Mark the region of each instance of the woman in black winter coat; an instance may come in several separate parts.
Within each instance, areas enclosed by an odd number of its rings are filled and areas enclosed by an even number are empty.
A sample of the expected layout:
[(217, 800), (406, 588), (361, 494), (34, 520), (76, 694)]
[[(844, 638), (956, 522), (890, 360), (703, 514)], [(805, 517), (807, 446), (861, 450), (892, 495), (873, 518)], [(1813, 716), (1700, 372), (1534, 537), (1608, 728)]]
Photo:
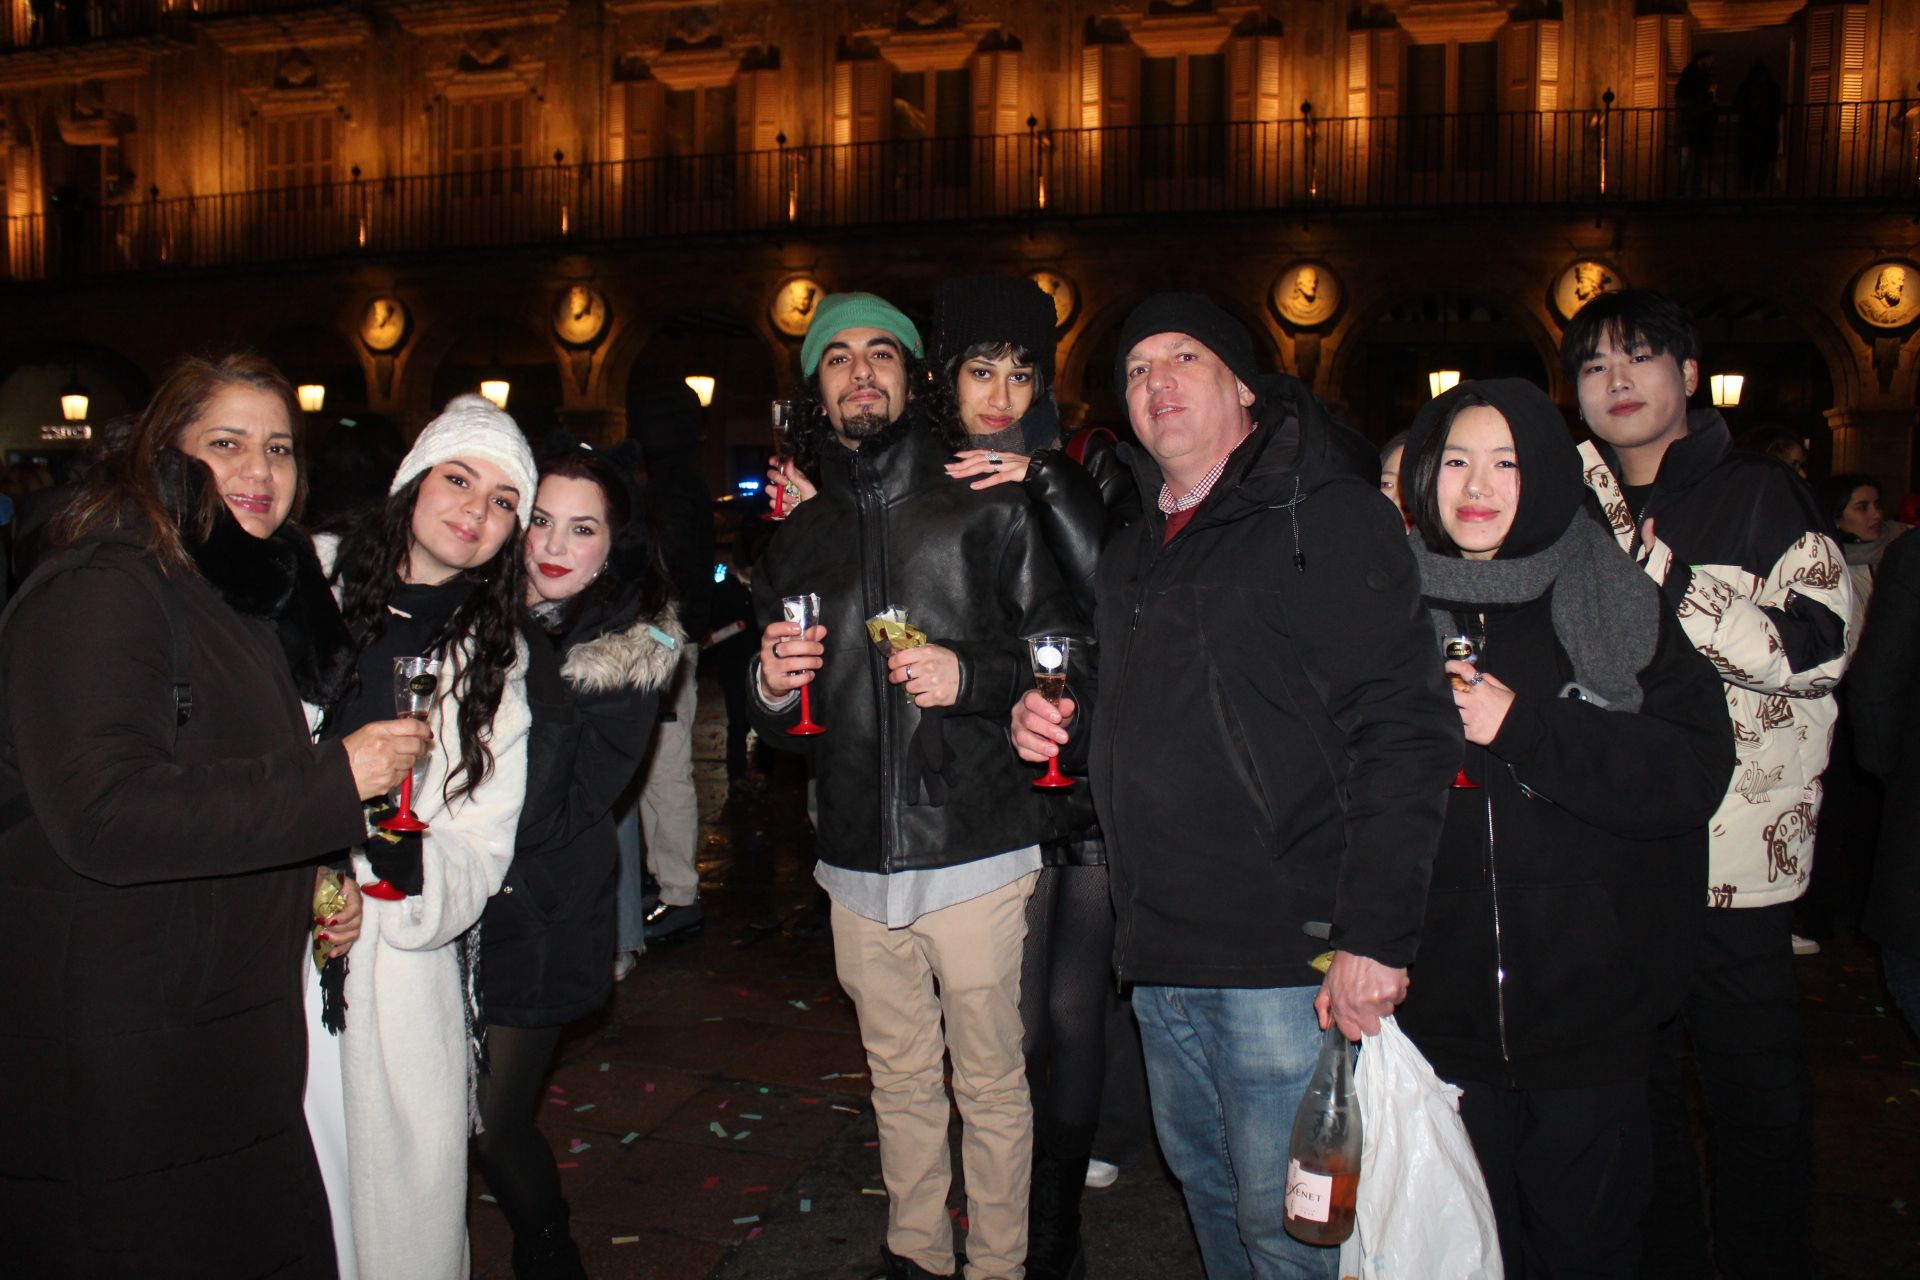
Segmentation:
[(611, 808), (640, 768), (653, 733), (659, 695), (671, 680), (683, 636), (675, 619), (668, 578), (631, 479), (631, 467), (569, 442), (545, 459), (525, 545), (529, 607), (542, 636), (535, 636), (527, 690), (533, 717), (527, 792), (511, 869), (483, 916), (481, 975), (489, 1064), (479, 1086), (483, 1133), (474, 1140), (474, 1157), (514, 1232), (513, 1266), (517, 1277), (584, 1277), (550, 1150), (536, 1128), (542, 1083), (564, 1026), (601, 1008), (611, 987), (616, 849)]
[(304, 993), (318, 866), (329, 852), (365, 838), (362, 803), (395, 786), (427, 744), (425, 726), (386, 719), (316, 747), (300, 702), (328, 703), (352, 667), (353, 650), (306, 536), (288, 521), (301, 495), (293, 391), (274, 368), (250, 356), (177, 365), (115, 450), (91, 472), (53, 525), (59, 550), (22, 588), (0, 652), (0, 892), (14, 916), (0, 944), (0, 1192), (8, 1274), (27, 1276), (333, 1277), (337, 1270), (327, 1202), (302, 1106), (308, 1052)]
[(1448, 661), (1467, 740), (1464, 771), (1474, 786), (1452, 790), (1409, 994), (1399, 1020), (1443, 1078), (1462, 1086), (1461, 1112), (1488, 1180), (1508, 1276), (1636, 1274), (1652, 1156), (1645, 1084), (1659, 1028), (1674, 1016), (1706, 882), (1707, 826), (1734, 766), (1733, 741), (1717, 675), (1690, 644), (1651, 580), (1615, 545), (1587, 499), (1578, 457), (1558, 410), (1536, 386), (1514, 379), (1464, 383), (1426, 406), (1411, 428), (1403, 470), (1416, 523), (1415, 548), (1437, 645), (1456, 633), (1483, 635), (1476, 661)]

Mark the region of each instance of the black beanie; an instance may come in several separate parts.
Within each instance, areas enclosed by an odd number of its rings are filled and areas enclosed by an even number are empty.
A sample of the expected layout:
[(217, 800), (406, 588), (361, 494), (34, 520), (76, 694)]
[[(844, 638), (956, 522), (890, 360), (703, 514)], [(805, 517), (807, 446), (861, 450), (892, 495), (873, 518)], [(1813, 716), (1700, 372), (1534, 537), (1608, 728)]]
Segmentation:
[(1045, 385), (1052, 385), (1054, 371), (1056, 314), (1053, 300), (1031, 280), (1019, 277), (994, 276), (955, 278), (944, 283), (937, 293), (935, 308), (934, 360), (940, 367), (976, 344), (1012, 343), (1026, 349)]
[(1251, 388), (1260, 373), (1256, 363), (1253, 342), (1247, 329), (1210, 299), (1196, 293), (1163, 293), (1147, 298), (1130, 313), (1121, 330), (1115, 358), (1116, 390), (1124, 403), (1127, 392), (1126, 359), (1136, 344), (1149, 336), (1172, 332), (1183, 333), (1201, 342), (1221, 360), (1239, 381)]

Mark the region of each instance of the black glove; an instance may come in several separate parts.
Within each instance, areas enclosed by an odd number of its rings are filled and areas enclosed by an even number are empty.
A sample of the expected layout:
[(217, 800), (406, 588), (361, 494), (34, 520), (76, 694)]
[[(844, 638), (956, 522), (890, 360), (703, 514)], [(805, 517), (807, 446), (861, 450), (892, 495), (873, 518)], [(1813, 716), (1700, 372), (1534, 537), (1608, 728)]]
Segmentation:
[(418, 896), (423, 892), (422, 833), (416, 832), (401, 833), (376, 830), (364, 849), (375, 875), (408, 896)]

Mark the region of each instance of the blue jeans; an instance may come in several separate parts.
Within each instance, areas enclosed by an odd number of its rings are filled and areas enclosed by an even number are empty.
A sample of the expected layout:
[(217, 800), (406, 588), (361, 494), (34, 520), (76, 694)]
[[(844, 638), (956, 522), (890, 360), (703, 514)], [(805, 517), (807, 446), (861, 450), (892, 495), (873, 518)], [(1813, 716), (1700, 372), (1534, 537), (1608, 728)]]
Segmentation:
[(1210, 1280), (1335, 1280), (1339, 1251), (1300, 1243), (1283, 1226), (1289, 1140), (1293, 1119), (1315, 1064), (1322, 1037), (1312, 1005), (1319, 987), (1244, 989), (1135, 986), (1132, 998), (1141, 1033), (1156, 1131), (1166, 1159), (1180, 1183)]

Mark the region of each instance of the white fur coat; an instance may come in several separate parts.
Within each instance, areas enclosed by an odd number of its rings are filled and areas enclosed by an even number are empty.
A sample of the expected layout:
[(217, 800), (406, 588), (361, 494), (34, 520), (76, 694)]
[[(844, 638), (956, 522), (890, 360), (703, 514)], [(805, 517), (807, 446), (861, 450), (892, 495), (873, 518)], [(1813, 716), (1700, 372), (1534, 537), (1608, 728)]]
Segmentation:
[[(454, 942), (480, 918), (488, 899), (499, 889), (510, 864), (526, 782), (526, 748), (531, 719), (524, 688), (525, 651), (508, 679), (492, 729), (493, 772), (477, 790), (447, 806), (443, 790), (458, 753), (457, 707), (448, 695), (469, 652), (457, 646), (442, 674), (442, 694), (429, 715), (436, 744), (414, 792), (414, 810), (431, 826), (423, 841), (424, 893), (395, 903), (367, 898), (362, 935), (352, 950), (346, 984), (347, 1024), (341, 1042), (355, 1254), (362, 1280), (465, 1280), (470, 1272), (466, 1223), (470, 1062)], [(338, 541), (325, 537), (315, 540), (323, 566), (330, 571)], [(375, 878), (364, 856), (356, 852), (355, 869), (363, 883)]]

